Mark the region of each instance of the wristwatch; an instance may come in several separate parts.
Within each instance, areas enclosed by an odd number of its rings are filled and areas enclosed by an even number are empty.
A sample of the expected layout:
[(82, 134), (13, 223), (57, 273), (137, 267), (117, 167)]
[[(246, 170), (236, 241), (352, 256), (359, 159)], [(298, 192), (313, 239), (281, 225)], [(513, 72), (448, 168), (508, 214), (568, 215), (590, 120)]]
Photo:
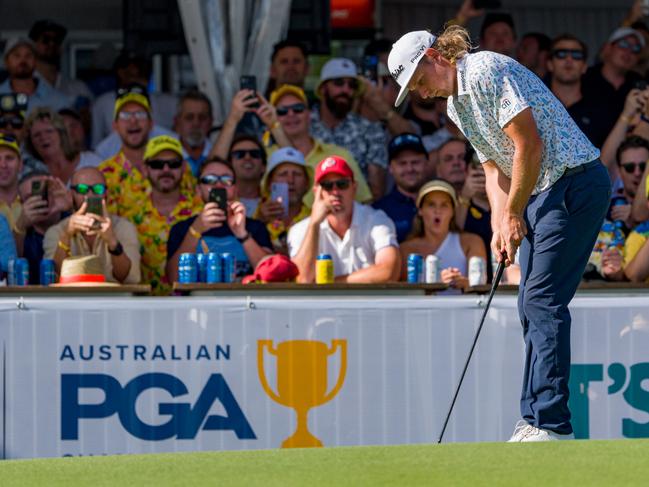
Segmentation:
[(238, 242), (242, 244), (250, 238), (251, 236), (249, 232), (247, 232), (245, 236), (241, 238), (237, 237), (234, 238), (237, 238)]
[(122, 244), (118, 241), (116, 246), (115, 249), (111, 250), (112, 249), (108, 248), (108, 252), (112, 255), (115, 256), (119, 256), (123, 254), (124, 250)]

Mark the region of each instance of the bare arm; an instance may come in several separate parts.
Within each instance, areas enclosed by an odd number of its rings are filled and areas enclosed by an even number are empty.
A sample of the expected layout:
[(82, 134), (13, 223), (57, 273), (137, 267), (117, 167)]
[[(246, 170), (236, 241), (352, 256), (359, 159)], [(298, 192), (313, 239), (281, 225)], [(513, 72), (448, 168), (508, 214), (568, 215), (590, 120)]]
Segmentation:
[(336, 280), (337, 282), (360, 283), (380, 283), (398, 280), (400, 272), (400, 263), (401, 259), (398, 248), (390, 246), (382, 249), (376, 254), (374, 265), (359, 270), (345, 276), (339, 276)]
[(493, 161), (489, 160), (483, 164), (486, 180), (486, 191), (491, 210), (491, 224), (493, 235), (491, 245), (492, 253), (497, 256), (501, 255), (502, 248), (502, 244), (500, 236), (501, 224), (510, 186), (510, 180), (499, 168)]
[[(642, 179), (639, 185), (632, 203), (632, 219), (636, 222), (641, 222), (649, 220), (649, 206), (647, 198), (646, 188), (647, 178), (649, 174), (649, 163), (645, 169)], [(649, 127), (649, 123), (645, 125)]]
[(319, 246), (319, 239), (320, 225), (331, 211), (327, 206), (323, 198), (321, 186), (317, 185), (313, 187), (314, 193), (314, 200), (311, 213), (306, 232), (297, 253), (291, 260), (295, 263), (299, 270), (298, 283), (311, 283), (315, 281), (315, 263)]
[(237, 126), (247, 111), (254, 111), (250, 106), (258, 100), (254, 97), (249, 99), (255, 93), (251, 90), (240, 90), (233, 98), (230, 110), (222, 128), (210, 152), (209, 157), (217, 156), (227, 160), (228, 159), (230, 147), (235, 134)]

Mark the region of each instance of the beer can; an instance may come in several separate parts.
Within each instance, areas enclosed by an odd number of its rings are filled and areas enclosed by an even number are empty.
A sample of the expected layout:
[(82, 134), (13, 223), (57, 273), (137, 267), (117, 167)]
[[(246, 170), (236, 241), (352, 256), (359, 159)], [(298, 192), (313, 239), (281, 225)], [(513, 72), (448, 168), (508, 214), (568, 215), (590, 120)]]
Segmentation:
[(419, 254), (413, 254), (408, 255), (407, 268), (407, 277), (408, 283), (419, 283), (423, 282), (423, 257)]
[(331, 255), (327, 254), (319, 254), (316, 259), (316, 284), (329, 284), (334, 282), (334, 268), (333, 261)]
[(23, 258), (17, 258), (14, 263), (14, 286), (24, 286), (29, 285), (29, 265), (27, 259)]
[(178, 270), (178, 282), (183, 283), (195, 283), (197, 280), (197, 264), (196, 255), (192, 253), (182, 253), (179, 259)]
[(221, 253), (222, 271), (222, 282), (227, 283), (231, 283), (235, 282), (236, 276), (236, 259), (234, 254), (230, 253)]
[(221, 258), (220, 254), (216, 253), (207, 253), (206, 268), (206, 283), (218, 283), (222, 282), (222, 265)]
[(474, 256), (469, 259), (468, 268), (468, 272), (469, 286), (473, 286), (484, 285), (487, 281), (486, 260), (478, 256)]
[(39, 281), (41, 285), (46, 286), (56, 283), (56, 277), (55, 264), (54, 260), (50, 259), (44, 259), (40, 261), (39, 276)]
[(197, 282), (207, 282), (207, 255), (203, 253), (196, 254), (197, 266)]
[(8, 286), (12, 286), (15, 285), (15, 265), (16, 259), (10, 259), (8, 262), (7, 283)]
[(424, 278), (426, 283), (436, 283), (441, 282), (440, 269), (440, 263), (439, 258), (435, 255), (431, 254), (426, 257), (425, 262), (424, 268), (425, 268), (424, 274), (425, 274)]

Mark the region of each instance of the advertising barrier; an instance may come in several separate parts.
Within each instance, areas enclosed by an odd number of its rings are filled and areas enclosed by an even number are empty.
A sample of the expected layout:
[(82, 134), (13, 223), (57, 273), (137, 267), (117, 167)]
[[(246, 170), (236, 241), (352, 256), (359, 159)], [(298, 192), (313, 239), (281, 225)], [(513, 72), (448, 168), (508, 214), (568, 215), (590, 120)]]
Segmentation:
[[(18, 458), (290, 447), (430, 443), (436, 441), (482, 310), (478, 296), (442, 297), (256, 298), (138, 298), (26, 299), (19, 307), (13, 299), (0, 299), (0, 452), (3, 458)], [(571, 406), (576, 438), (624, 438), (649, 437), (649, 297), (597, 297), (576, 297), (571, 306), (573, 321), (572, 345)], [(514, 295), (495, 297), (447, 431), (446, 441), (502, 441), (509, 437), (519, 416), (518, 405), (523, 359), (523, 344)]]

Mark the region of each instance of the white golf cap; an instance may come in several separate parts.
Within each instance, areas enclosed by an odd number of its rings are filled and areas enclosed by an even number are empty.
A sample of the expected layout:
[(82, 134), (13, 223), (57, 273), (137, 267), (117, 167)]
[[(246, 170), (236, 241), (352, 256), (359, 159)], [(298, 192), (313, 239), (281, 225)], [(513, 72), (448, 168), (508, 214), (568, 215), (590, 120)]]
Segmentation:
[[(329, 80), (343, 78), (351, 78), (358, 79), (358, 70), (356, 64), (348, 58), (332, 58), (322, 67), (319, 81), (316, 87), (315, 92), (318, 97), (320, 96), (320, 91), (322, 84)], [(359, 82), (359, 88), (362, 86)]]
[(268, 161), (267, 172), (269, 175), (278, 165), (285, 163), (291, 163), (300, 166), (305, 167), (306, 165), (305, 159), (302, 153), (292, 147), (283, 147), (273, 152)]
[(608, 40), (609, 43), (613, 43), (628, 36), (634, 36), (638, 41), (641, 47), (645, 47), (645, 40), (643, 35), (638, 31), (629, 27), (620, 27), (615, 30), (610, 36)]
[(405, 98), (408, 92), (408, 85), (421, 59), (424, 55), (426, 50), (431, 47), (437, 39), (434, 35), (427, 31), (412, 31), (402, 36), (393, 46), (388, 58), (388, 68), (392, 76), (401, 87), (396, 101), (394, 106), (399, 106)]

